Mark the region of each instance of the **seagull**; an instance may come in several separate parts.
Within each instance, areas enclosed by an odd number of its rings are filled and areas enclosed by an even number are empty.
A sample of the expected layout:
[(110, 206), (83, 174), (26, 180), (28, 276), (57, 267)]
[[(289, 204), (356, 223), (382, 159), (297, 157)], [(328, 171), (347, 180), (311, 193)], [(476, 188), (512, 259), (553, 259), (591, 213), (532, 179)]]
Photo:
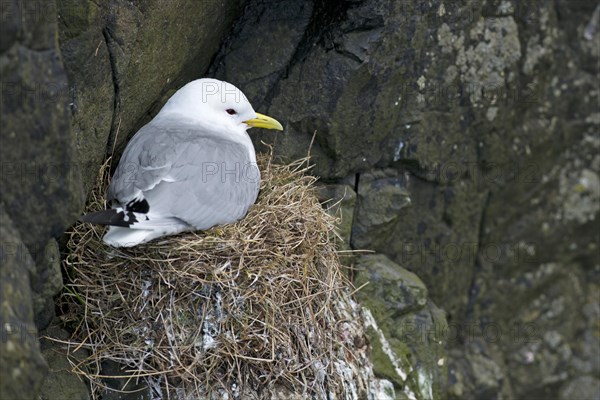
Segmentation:
[(192, 81), (181, 88), (171, 97), (156, 116), (136, 133), (127, 145), (106, 192), (111, 209), (83, 215), (80, 219), (84, 222), (110, 226), (102, 241), (113, 247), (131, 247), (161, 237), (187, 231), (205, 230), (215, 226), (232, 223), (244, 217), (258, 196), (260, 179), (255, 150), (246, 130), (252, 127), (283, 130), (282, 124), (272, 118), (255, 112), (247, 98), (238, 88), (227, 82), (206, 78)]

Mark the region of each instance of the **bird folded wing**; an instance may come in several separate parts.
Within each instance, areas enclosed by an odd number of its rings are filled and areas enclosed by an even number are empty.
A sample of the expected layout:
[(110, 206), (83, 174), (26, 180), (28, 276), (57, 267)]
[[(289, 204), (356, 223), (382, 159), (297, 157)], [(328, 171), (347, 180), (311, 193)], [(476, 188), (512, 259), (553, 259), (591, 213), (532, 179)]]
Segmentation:
[(256, 164), (250, 161), (247, 148), (238, 143), (225, 140), (216, 140), (212, 138), (194, 138), (186, 146), (178, 147), (178, 156), (168, 172), (168, 180), (163, 180), (151, 190), (143, 193), (151, 206), (150, 213), (176, 217), (198, 229), (206, 229), (216, 225), (234, 222), (245, 215), (250, 205), (254, 203), (258, 193), (260, 177)]
[(206, 229), (218, 224), (230, 223), (242, 217), (255, 200), (258, 193), (260, 177), (256, 164), (251, 162), (248, 148), (242, 144), (220, 136), (216, 133), (194, 127), (189, 129), (179, 123), (181, 128), (176, 130), (162, 129), (161, 124), (149, 124), (142, 128), (130, 142), (125, 154), (137, 154), (136, 158), (127, 158), (121, 161), (110, 185), (108, 196), (123, 205), (144, 199), (149, 203), (149, 219), (177, 218), (199, 229)]

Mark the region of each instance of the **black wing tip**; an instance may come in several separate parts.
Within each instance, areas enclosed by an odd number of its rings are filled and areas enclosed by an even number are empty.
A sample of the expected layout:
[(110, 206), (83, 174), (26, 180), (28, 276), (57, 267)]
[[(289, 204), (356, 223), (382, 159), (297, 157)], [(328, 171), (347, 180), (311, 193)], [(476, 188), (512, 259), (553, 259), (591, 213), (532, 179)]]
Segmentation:
[(79, 219), (81, 222), (102, 225), (108, 225), (128, 228), (139, 221), (133, 212), (113, 209), (109, 209), (82, 215)]
[(143, 199), (138, 200), (136, 199), (131, 200), (126, 206), (126, 210), (129, 211), (140, 213), (144, 213), (145, 214), (149, 212), (149, 204), (146, 199), (141, 198)]
[(82, 214), (78, 219), (79, 222), (88, 223), (90, 223), (91, 222), (89, 216), (89, 214)]
[(97, 212), (86, 214), (81, 215), (78, 220), (81, 222), (88, 223), (97, 223), (99, 215), (104, 213), (104, 211), (99, 211), (101, 212)]

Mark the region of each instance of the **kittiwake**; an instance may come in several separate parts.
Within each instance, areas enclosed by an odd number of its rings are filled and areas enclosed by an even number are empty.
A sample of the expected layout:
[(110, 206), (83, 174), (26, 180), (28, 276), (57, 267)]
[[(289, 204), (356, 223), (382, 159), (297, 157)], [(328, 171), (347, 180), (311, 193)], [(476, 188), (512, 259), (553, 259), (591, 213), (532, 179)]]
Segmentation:
[(282, 125), (274, 119), (255, 112), (245, 95), (232, 84), (214, 79), (198, 79), (187, 84), (176, 92), (153, 119), (136, 133), (127, 145), (107, 191), (107, 199), (111, 205), (110, 209), (81, 216), (81, 221), (110, 226), (102, 241), (114, 247), (131, 247), (159, 237), (195, 230), (205, 230), (214, 226), (232, 223), (244, 217), (259, 193), (260, 177), (253, 145), (246, 131), (252, 127), (283, 130)]

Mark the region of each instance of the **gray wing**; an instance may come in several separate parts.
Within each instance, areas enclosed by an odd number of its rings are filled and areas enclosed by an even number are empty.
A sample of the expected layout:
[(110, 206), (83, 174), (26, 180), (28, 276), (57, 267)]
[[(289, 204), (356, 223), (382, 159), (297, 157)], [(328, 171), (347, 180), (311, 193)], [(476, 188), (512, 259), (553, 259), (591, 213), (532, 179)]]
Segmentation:
[(256, 164), (251, 161), (248, 148), (242, 144), (225, 139), (217, 133), (183, 125), (178, 121), (178, 129), (165, 129), (164, 126), (173, 126), (173, 121), (163, 121), (162, 125), (152, 124), (147, 125), (138, 132), (127, 147), (109, 189), (108, 197), (124, 205), (133, 200), (145, 199), (149, 206), (148, 216), (152, 220), (175, 217), (198, 229), (206, 229), (215, 225), (233, 222), (244, 216), (257, 197), (260, 181), (260, 175)]
[(176, 157), (177, 145), (177, 140), (185, 140), (185, 126), (181, 129), (173, 129), (168, 127), (177, 121), (168, 121), (158, 124), (153, 121), (141, 128), (128, 143), (113, 177), (110, 183), (107, 195), (107, 200), (115, 200), (124, 204), (137, 197), (140, 193), (151, 189), (166, 177)]

